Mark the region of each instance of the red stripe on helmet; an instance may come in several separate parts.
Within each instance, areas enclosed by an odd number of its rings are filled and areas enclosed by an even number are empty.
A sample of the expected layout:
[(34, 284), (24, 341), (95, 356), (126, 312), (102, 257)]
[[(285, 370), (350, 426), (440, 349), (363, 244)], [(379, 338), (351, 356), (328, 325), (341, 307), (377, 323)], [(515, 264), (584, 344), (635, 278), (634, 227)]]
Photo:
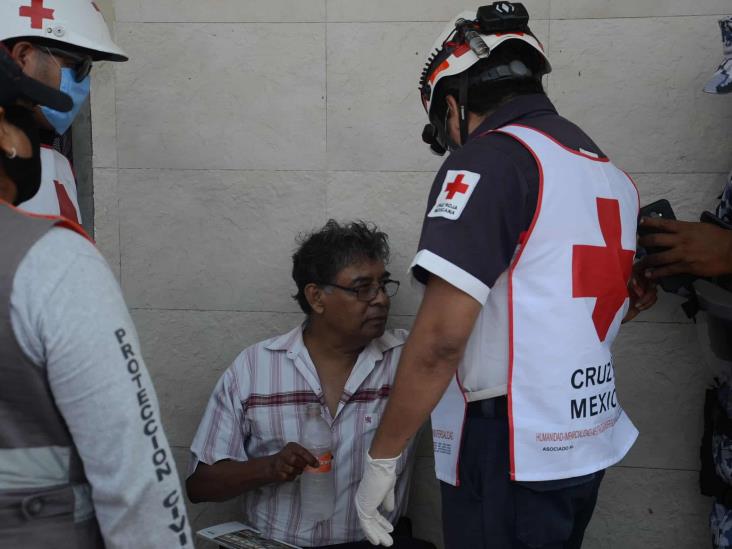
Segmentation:
[(433, 73), (429, 78), (430, 84), (434, 84), (434, 82), (439, 74), (444, 71), (448, 69), (450, 66), (449, 61), (445, 60), (437, 67)]
[(469, 51), (471, 51), (470, 45), (468, 43), (464, 43), (460, 45), (453, 51), (453, 55), (457, 58), (461, 57), (463, 55)]

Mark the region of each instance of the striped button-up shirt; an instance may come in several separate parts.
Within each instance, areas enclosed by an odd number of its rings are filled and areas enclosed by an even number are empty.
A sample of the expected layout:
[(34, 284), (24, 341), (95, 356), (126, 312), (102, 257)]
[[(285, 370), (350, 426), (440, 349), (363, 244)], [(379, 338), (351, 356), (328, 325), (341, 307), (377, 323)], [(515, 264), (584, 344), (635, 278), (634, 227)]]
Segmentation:
[[(336, 492), (336, 508), (334, 516), (329, 520), (316, 523), (306, 521), (301, 514), (299, 481), (267, 485), (243, 495), (244, 521), (263, 532), (267, 536), (305, 547), (344, 543), (365, 539), (359, 526), (354, 501), (355, 492), (363, 473), (364, 459), (386, 405), (396, 371), (402, 347), (407, 335), (404, 330), (387, 331), (382, 337), (372, 341), (361, 353), (344, 388), (335, 417), (328, 411), (319, 377), (302, 339), (302, 326), (287, 334), (256, 344), (242, 352), (218, 382), (192, 444), (191, 475), (200, 461), (212, 465), (221, 460), (243, 461), (275, 454), (289, 442), (300, 442), (308, 403), (320, 402), (322, 413), (332, 430)], [(397, 507), (388, 517), (392, 522), (405, 511), (409, 480), (407, 464), (412, 445), (403, 454), (398, 466)]]

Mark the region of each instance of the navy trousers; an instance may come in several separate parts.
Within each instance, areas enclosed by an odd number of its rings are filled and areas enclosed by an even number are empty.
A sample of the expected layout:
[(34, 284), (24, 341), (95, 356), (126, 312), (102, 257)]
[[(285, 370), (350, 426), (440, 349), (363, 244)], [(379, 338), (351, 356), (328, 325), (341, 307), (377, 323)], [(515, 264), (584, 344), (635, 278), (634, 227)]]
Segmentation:
[(510, 480), (509, 436), (506, 398), (500, 398), (470, 404), (463, 435), (459, 471), (461, 484), (459, 488), (441, 482), (443, 522), (445, 549), (579, 549), (594, 510), (604, 471), (583, 477), (548, 482), (515, 482)]

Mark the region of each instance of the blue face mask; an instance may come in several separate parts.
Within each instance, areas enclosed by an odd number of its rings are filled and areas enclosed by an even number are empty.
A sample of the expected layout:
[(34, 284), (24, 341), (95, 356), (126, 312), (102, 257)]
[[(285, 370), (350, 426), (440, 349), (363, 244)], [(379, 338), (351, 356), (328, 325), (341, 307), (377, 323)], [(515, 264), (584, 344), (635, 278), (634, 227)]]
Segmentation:
[(75, 74), (72, 68), (61, 68), (61, 80), (60, 91), (70, 96), (73, 101), (73, 107), (71, 111), (67, 112), (61, 112), (42, 106), (41, 111), (46, 119), (59, 135), (63, 135), (70, 127), (90, 93), (90, 75), (80, 82), (75, 81)]

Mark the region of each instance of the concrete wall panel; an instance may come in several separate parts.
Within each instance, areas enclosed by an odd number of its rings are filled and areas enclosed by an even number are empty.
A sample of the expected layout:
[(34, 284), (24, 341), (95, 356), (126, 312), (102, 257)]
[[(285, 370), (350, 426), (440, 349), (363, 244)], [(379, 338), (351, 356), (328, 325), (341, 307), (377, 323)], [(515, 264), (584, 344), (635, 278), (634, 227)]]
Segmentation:
[(642, 205), (646, 205), (659, 199), (664, 198), (670, 202), (678, 219), (686, 221), (698, 221), (702, 210), (715, 210), (720, 195), (726, 182), (727, 172), (721, 173), (679, 174), (673, 173), (639, 174), (631, 174), (639, 189)]
[(189, 24), (179, 25), (118, 23), (117, 38), (134, 60), (119, 67), (117, 103), (120, 166), (126, 168), (233, 169), (320, 169), (324, 164), (325, 142), (325, 77), (323, 64), (325, 28), (323, 24)]
[(442, 24), (435, 23), (328, 24), (328, 167), (337, 170), (353, 170), (434, 171), (441, 163), (421, 141), (421, 131), (427, 120), (418, 93), (419, 77), (434, 39), (441, 30)]
[(728, 0), (666, 0), (662, 1), (654, 0), (597, 0), (593, 1), (579, 0), (551, 0), (551, 19), (619, 18), (666, 16), (689, 16), (727, 14), (731, 11)]
[(618, 397), (629, 416), (641, 433), (634, 447), (623, 462), (626, 466), (650, 468), (695, 470), (699, 467), (698, 447), (702, 432), (702, 403), (705, 389), (710, 382), (705, 365), (700, 360), (696, 337), (696, 328), (692, 325), (660, 324), (636, 322), (625, 326), (615, 345), (615, 362)]
[(168, 22), (172, 23), (191, 22), (216, 22), (221, 23), (244, 22), (307, 22), (322, 21), (325, 16), (325, 0), (282, 0), (275, 2), (264, 2), (257, 0), (219, 0), (212, 2), (202, 2), (198, 0), (159, 0), (152, 2), (145, 0), (116, 0), (117, 20), (125, 22)]
[(95, 232), (94, 237), (97, 247), (109, 264), (119, 281), (120, 278), (120, 268), (119, 211), (117, 188), (118, 171), (112, 169), (98, 168), (93, 171), (95, 207), (94, 215), (95, 219)]
[(115, 16), (115, 11), (114, 0), (95, 0), (95, 3), (102, 13), (104, 17), (108, 24), (112, 25), (116, 19)]
[[(441, 32), (443, 25), (436, 23), (328, 24), (328, 169), (343, 170), (436, 171), (443, 160), (430, 153), (429, 148), (421, 142), (421, 133), (427, 118), (421, 103), (418, 88), (420, 75), (435, 37)], [(548, 36), (548, 22), (537, 21), (531, 26), (542, 41)]]
[(698, 474), (693, 471), (670, 471), (627, 468), (623, 467), (609, 470), (601, 487), (597, 509), (586, 535), (584, 546), (590, 549), (648, 549), (653, 548), (698, 549), (712, 546), (708, 530), (708, 514), (711, 507), (711, 500), (698, 494), (697, 480)]
[(162, 419), (171, 445), (189, 448), (212, 391), (220, 377), (242, 350), (256, 342), (288, 332), (302, 322), (303, 314), (202, 312), (183, 311), (133, 310), (133, 316), (140, 336), (143, 355), (156, 387), (161, 405)]
[(432, 175), (422, 172), (406, 173), (378, 172), (334, 172), (328, 176), (328, 215), (342, 220), (361, 219), (373, 222), (389, 235), (392, 252), (392, 259), (389, 269), (395, 279), (401, 281), (400, 291), (392, 303), (392, 313), (397, 314), (413, 314), (418, 305), (421, 293), (411, 282), (407, 272), (417, 250), (421, 223), (426, 210), (426, 198), (432, 183)]
[(92, 73), (91, 113), (92, 119), (93, 163), (94, 168), (117, 168), (117, 162), (116, 90), (114, 63), (100, 63), (95, 65)]
[[(365, 21), (372, 22), (395, 21), (435, 21), (444, 22), (463, 11), (475, 11), (480, 2), (461, 0), (401, 0), (397, 2), (386, 0), (372, 0), (368, 2), (357, 0), (327, 0), (328, 21), (335, 21), (357, 22)], [(546, 0), (524, 0), (524, 4), (528, 9), (532, 19), (548, 19), (550, 2)]]
[(325, 176), (316, 172), (264, 172), (141, 170), (120, 171), (120, 207), (123, 286), (130, 304), (134, 307), (173, 309), (199, 309), (261, 311), (298, 311), (297, 305), (291, 298), (295, 289), (290, 277), (292, 252), (297, 234), (323, 224), (325, 217)]
[(726, 171), (729, 167), (729, 152), (732, 145), (732, 134), (728, 129), (732, 121), (732, 105), (722, 97), (703, 94), (702, 88), (716, 67), (720, 56), (720, 42), (715, 33), (716, 18), (712, 17), (576, 21), (553, 21), (549, 54), (555, 70), (550, 79), (550, 94), (563, 114), (584, 128), (619, 166), (631, 172), (689, 173)]

